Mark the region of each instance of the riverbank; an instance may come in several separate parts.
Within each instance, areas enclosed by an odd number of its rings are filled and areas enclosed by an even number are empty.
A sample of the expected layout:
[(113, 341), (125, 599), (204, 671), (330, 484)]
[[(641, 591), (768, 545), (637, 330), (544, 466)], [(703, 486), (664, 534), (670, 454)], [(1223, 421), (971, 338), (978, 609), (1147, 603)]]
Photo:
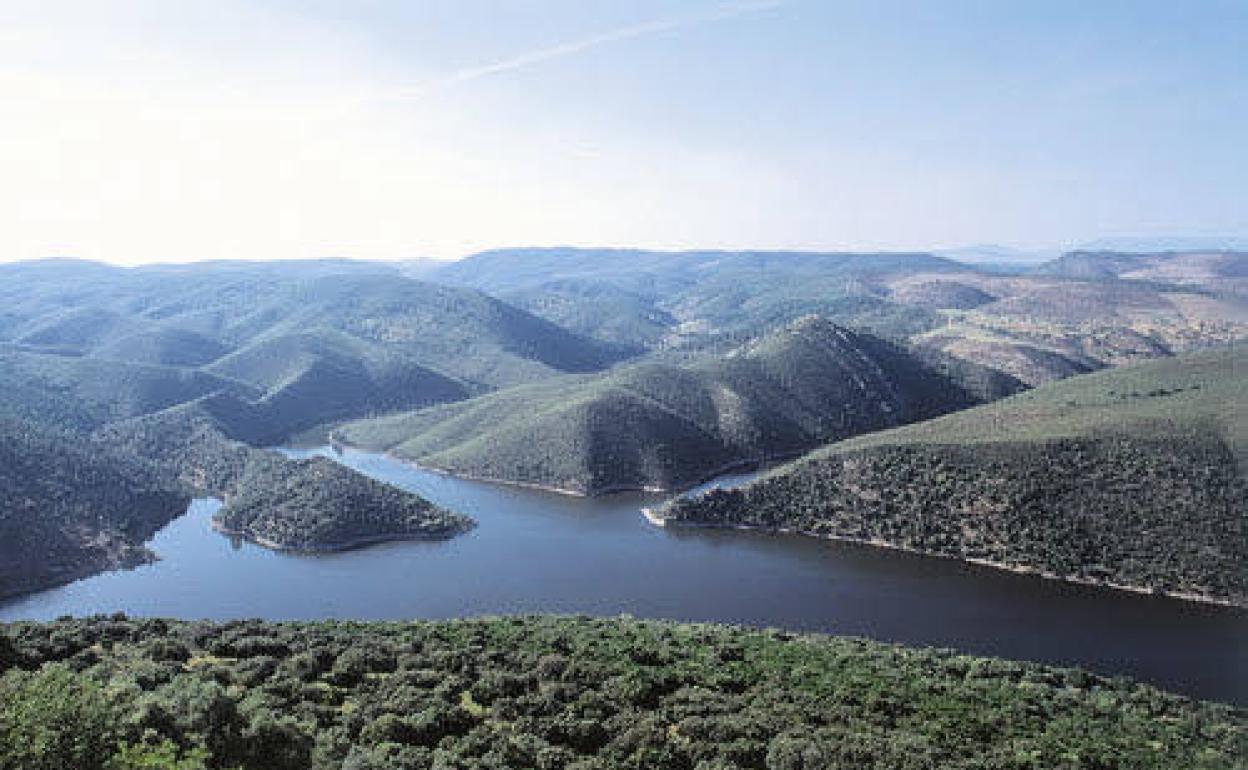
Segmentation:
[(657, 494), (679, 495), (727, 475), (752, 472), (801, 456), (803, 452), (797, 452), (759, 458), (751, 458), (726, 464), (699, 476), (697, 480), (679, 485), (667, 486), (620, 484), (591, 489), (564, 487), (548, 484), (493, 477), (428, 465), (397, 454), (391, 450), (380, 451), (353, 445), (338, 438), (331, 432), (328, 436), (328, 444), (336, 451), (350, 450), (364, 452), (379, 453), (391, 460), (423, 471), (457, 479), (539, 491), (577, 498), (590, 499), (615, 494), (634, 492)]
[(210, 520), (211, 529), (226, 537), (237, 538), (268, 549), (285, 553), (313, 555), (346, 552), (388, 542), (421, 541), (437, 541), (449, 539), (472, 530), (476, 526), (475, 522), (468, 522), (460, 526), (434, 533), (399, 533), (362, 536), (334, 543), (320, 543), (310, 546), (293, 546), (242, 531), (228, 529), (214, 518)]
[(642, 507), (641, 514), (650, 524), (662, 528), (734, 530), (776, 535), (793, 535), (815, 539), (853, 544), (951, 560), (1008, 572), (1078, 585), (1106, 588), (1143, 595), (1164, 597), (1192, 603), (1248, 610), (1248, 604), (1214, 596), (1190, 592), (1160, 591), (1145, 587), (1064, 575), (1025, 565), (1019, 565), (919, 549), (875, 538), (862, 538), (811, 532), (794, 528), (739, 524), (727, 524), (691, 521), (675, 521), (661, 516), (654, 507)]

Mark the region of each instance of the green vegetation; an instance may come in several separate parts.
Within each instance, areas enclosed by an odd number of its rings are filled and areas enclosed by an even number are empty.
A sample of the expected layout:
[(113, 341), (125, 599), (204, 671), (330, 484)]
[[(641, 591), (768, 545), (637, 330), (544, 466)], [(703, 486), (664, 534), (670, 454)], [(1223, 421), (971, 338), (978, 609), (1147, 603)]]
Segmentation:
[(303, 551), (337, 550), (385, 540), (448, 537), (464, 531), (473, 524), (467, 517), (438, 508), (419, 496), (382, 483), (326, 459), (294, 460), (228, 438), (202, 404), (192, 404), (106, 428), (97, 439), (154, 461), (168, 475), (198, 493), (222, 497), (225, 503), (214, 516), (214, 522), (223, 532), (241, 536), (273, 548)]
[(286, 264), (225, 263), (121, 269), (90, 263), (57, 260), (0, 266), (0, 344), (6, 359), (0, 369), (19, 368), (23, 376), (47, 380), (44, 391), (73, 390), (91, 405), (112, 410), (102, 417), (112, 420), (148, 413), (215, 392), (226, 392), (249, 402), (272, 434), (263, 438), (273, 442), (309, 427), (347, 418), (456, 400), (497, 387), (531, 381), (558, 373), (599, 371), (627, 354), (627, 350), (583, 337), (475, 291), (430, 284), (402, 277), (393, 266), (330, 261)]
[(1193, 354), (1075, 378), (952, 415), (842, 442), (775, 470), (743, 488), (677, 500), (652, 515), (671, 524), (757, 527), (852, 539), (1042, 571), (1059, 577), (1248, 603), (1248, 426), (1248, 403), (1241, 376), (1248, 366), (1248, 352), (1235, 348)]
[(252, 460), (227, 496), (227, 503), (214, 517), (223, 532), (241, 535), (270, 547), (300, 551), (333, 550), (355, 547), (383, 540), (450, 537), (470, 527), (472, 520), (437, 507), (420, 497), (349, 470), (326, 458), (295, 461), (272, 457), (262, 461)]
[(152, 556), (142, 545), (155, 531), (187, 508), (188, 496), (148, 464), (102, 447), (83, 447), (81, 441), (51, 432), (44, 426), (0, 418), (0, 593), (3, 597), (69, 581), (97, 571), (135, 565), (148, 561)]
[(1248, 715), (1229, 706), (1191, 701), (1122, 679), (1106, 679), (1080, 671), (842, 639), (698, 625), (611, 619), (522, 618), (410, 623), (194, 623), (102, 617), (45, 624), (18, 623), (0, 629), (0, 722), (0, 768), (106, 770), (135, 767), (244, 768), (248, 770), (398, 768), (599, 768), (829, 770), (835, 768), (1009, 770), (1064, 768), (1199, 769), (1238, 768), (1248, 748)]
[(591, 377), (566, 379), (509, 389), (456, 404), (345, 425), (334, 436), (351, 444), (388, 451), (432, 467), (473, 476), (554, 487), (589, 494), (624, 488), (680, 488), (726, 468), (796, 453), (827, 441), (927, 417), (974, 403), (986, 391), (1008, 390), (1012, 384), (967, 364), (945, 367), (950, 376), (900, 349), (874, 337), (853, 333), (813, 316), (730, 353), (683, 365), (639, 364)]

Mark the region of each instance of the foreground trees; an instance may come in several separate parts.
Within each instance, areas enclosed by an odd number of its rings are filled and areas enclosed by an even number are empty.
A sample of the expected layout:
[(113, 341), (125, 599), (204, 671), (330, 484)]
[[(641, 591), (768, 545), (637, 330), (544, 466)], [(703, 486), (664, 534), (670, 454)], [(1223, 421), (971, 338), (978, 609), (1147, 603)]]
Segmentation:
[(233, 622), (221, 625), (115, 618), (4, 626), (6, 672), (0, 678), (0, 769), (69, 767), (96, 770), (231, 768), (626, 768), (794, 768), (1233, 768), (1248, 751), (1248, 715), (1229, 706), (1192, 702), (1142, 685), (1068, 670), (850, 640), (623, 619), (525, 618), (403, 624)]

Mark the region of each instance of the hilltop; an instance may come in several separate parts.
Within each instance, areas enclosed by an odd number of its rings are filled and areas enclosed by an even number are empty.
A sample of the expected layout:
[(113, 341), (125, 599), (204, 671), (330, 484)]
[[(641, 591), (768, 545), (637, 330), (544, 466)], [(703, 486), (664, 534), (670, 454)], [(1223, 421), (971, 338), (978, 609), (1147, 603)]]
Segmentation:
[[(974, 403), (986, 394), (972, 392), (970, 367), (963, 365), (943, 373), (937, 366), (873, 336), (855, 333), (817, 317), (809, 317), (724, 355), (711, 356), (683, 364), (647, 363), (621, 367), (602, 375), (568, 378), (505, 390), (463, 402), (349, 424), (334, 431), (336, 439), (458, 474), (549, 487), (586, 494), (633, 488), (673, 489), (687, 486), (725, 469), (793, 454), (828, 441), (936, 415)], [(997, 395), (1017, 388), (1017, 383), (988, 374), (975, 383)]]
[(1227, 342), (1248, 335), (1248, 287), (1229, 274), (1242, 269), (1242, 255), (1175, 252), (1120, 256), (1138, 268), (1121, 273), (1095, 271), (1071, 274), (1060, 266), (1074, 255), (1035, 268), (1004, 271), (929, 254), (695, 251), (665, 252), (635, 250), (554, 248), (493, 250), (469, 257), (430, 274), (433, 279), (484, 290), (575, 330), (608, 341), (655, 350), (716, 348), (748, 339), (814, 312), (849, 327), (935, 350), (993, 368), (1034, 385), (1106, 367)]
[(831, 445), (768, 473), (743, 488), (677, 500), (650, 515), (660, 524), (758, 527), (855, 540), (978, 561), (1070, 579), (1244, 604), (1248, 602), (1248, 441), (1248, 397), (1243, 387), (1248, 351), (1237, 347), (1190, 354), (1077, 377), (952, 415)]
[[(432, 284), (403, 277), (395, 266), (337, 261), (293, 263), (213, 263), (121, 269), (99, 264), (58, 260), (0, 265), (0, 341), (10, 352), (44, 356), (45, 369), (81, 369), (80, 383), (127, 377), (121, 391), (170, 393), (162, 403), (143, 406), (148, 412), (219, 391), (253, 402), (260, 419), (273, 430), (270, 442), (312, 426), (344, 418), (455, 400), (486, 391), (560, 373), (598, 371), (628, 354), (625, 349), (590, 340), (477, 291)], [(186, 381), (177, 393), (156, 378)]]

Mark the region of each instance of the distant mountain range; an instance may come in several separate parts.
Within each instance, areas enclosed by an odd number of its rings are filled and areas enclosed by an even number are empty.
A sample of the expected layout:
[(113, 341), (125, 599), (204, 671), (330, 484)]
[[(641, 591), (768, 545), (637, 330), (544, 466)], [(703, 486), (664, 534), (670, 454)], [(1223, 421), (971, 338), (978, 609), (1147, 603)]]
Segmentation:
[(793, 252), (652, 252), (635, 250), (554, 248), (488, 251), (451, 264), (433, 274), (434, 279), (488, 291), (563, 326), (610, 343), (654, 350), (725, 349), (809, 314), (819, 314), (833, 322), (987, 365), (1033, 385), (1104, 367), (1236, 339), (1248, 333), (1248, 291), (1234, 275), (1235, 255), (1223, 266), (1233, 272), (1224, 276), (1206, 259), (1180, 253), (1154, 254), (1151, 275), (1063, 274), (1064, 257), (1021, 272), (1003, 272), (930, 254), (836, 254)]

